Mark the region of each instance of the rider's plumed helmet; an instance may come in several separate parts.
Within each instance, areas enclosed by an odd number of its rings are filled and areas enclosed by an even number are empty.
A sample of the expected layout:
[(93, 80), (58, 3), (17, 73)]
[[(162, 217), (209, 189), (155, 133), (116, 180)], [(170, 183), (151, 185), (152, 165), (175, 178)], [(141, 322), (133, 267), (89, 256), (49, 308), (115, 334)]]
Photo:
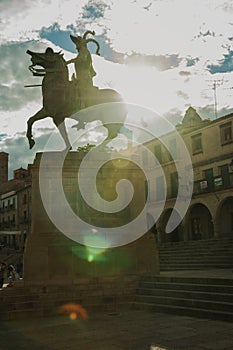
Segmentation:
[(78, 50), (81, 46), (87, 46), (85, 45), (89, 42), (93, 42), (97, 45), (96, 54), (99, 55), (99, 51), (100, 47), (98, 42), (96, 40), (89, 38), (91, 39), (86, 39), (86, 38), (88, 34), (95, 35), (95, 32), (93, 31), (86, 31), (83, 36), (84, 37), (78, 36), (76, 37), (72, 35), (70, 35), (71, 40), (74, 42)]

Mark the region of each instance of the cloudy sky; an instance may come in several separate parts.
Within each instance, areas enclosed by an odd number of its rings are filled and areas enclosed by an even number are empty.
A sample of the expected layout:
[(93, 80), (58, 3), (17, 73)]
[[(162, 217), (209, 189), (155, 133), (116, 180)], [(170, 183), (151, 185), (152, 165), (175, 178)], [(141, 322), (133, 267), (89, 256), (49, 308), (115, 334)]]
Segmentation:
[[(100, 56), (93, 55), (93, 62), (97, 75), (94, 81), (95, 85), (102, 87), (110, 87), (119, 91), (127, 102), (136, 103), (153, 109), (174, 123), (181, 120), (187, 108), (192, 105), (203, 118), (215, 119), (214, 106), (214, 86), (216, 86), (217, 106), (218, 118), (233, 111), (233, 0), (228, 0), (84, 0), (0, 0), (0, 56), (1, 60), (0, 71), (0, 108), (1, 118), (0, 141), (0, 151), (10, 152), (10, 171), (21, 166), (25, 167), (32, 162), (36, 152), (42, 150), (46, 141), (54, 127), (51, 120), (43, 120), (34, 125), (36, 144), (33, 150), (29, 150), (25, 136), (27, 119), (41, 108), (41, 87), (24, 88), (24, 85), (41, 83), (41, 77), (32, 77), (28, 69), (30, 58), (26, 53), (27, 49), (43, 52), (48, 46), (58, 51), (62, 50), (66, 60), (76, 56), (76, 50), (69, 37), (71, 33), (75, 35), (82, 34), (87, 30), (95, 30), (96, 34), (95, 38), (101, 45)], [(94, 52), (95, 46), (91, 43), (89, 47)]]

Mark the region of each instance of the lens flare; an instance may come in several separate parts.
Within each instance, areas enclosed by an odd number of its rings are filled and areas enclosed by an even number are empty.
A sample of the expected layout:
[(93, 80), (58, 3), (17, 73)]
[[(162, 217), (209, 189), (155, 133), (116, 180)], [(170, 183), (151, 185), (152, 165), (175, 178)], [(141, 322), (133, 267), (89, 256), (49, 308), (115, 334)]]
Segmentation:
[[(98, 235), (98, 231), (99, 230), (95, 229), (91, 233), (87, 234), (85, 238), (85, 246), (81, 245), (73, 246), (72, 249), (72, 253), (80, 259), (88, 261), (90, 263), (95, 260), (95, 261), (102, 262), (106, 261), (106, 257), (104, 256), (104, 252), (106, 252), (107, 248), (98, 248), (90, 247), (88, 243), (92, 241), (93, 243), (93, 240), (99, 244), (101, 244), (101, 239)], [(105, 244), (106, 246), (106, 241)]]
[[(85, 246), (87, 258), (88, 263), (89, 262), (91, 262), (95, 260), (100, 262), (101, 261), (105, 261), (106, 259), (104, 255), (104, 252), (107, 250), (104, 248), (95, 248), (90, 246), (90, 242), (92, 241), (93, 243), (93, 235), (92, 233), (91, 238), (88, 234), (85, 238)], [(95, 238), (94, 236), (94, 241), (100, 243), (101, 238), (96, 234)], [(96, 231), (95, 233), (97, 233)]]
[(72, 320), (76, 320), (77, 318), (77, 313), (75, 312), (71, 312), (69, 316), (70, 319)]
[(75, 320), (77, 319), (82, 320), (86, 320), (88, 317), (87, 311), (80, 305), (75, 303), (69, 303), (62, 305), (59, 309), (59, 313), (61, 314), (68, 315), (71, 320)]
[(87, 262), (92, 262), (94, 259), (94, 255), (93, 254), (89, 254), (87, 260), (89, 261)]

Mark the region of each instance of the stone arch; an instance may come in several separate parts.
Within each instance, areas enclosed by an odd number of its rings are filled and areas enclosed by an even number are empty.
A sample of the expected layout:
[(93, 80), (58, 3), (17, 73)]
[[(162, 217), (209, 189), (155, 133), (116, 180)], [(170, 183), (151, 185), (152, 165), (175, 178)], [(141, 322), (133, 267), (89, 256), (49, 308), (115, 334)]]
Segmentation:
[(189, 209), (187, 214), (186, 215), (186, 225), (188, 236), (188, 240), (195, 240), (208, 239), (213, 237), (214, 233), (213, 221), (211, 213), (209, 209), (205, 204), (201, 203), (194, 203)]
[[(161, 240), (162, 244), (164, 242), (175, 242), (182, 241), (183, 239), (182, 229), (180, 224), (170, 233), (166, 233), (165, 231), (167, 224), (172, 212), (175, 209), (171, 208), (168, 208), (163, 211), (162, 215), (159, 220), (160, 242)], [(176, 211), (174, 211), (177, 216), (177, 219), (181, 220), (179, 213)]]
[(218, 226), (219, 236), (220, 237), (229, 236), (233, 236), (233, 196), (229, 196), (229, 197), (224, 198), (220, 203), (217, 209), (216, 216), (216, 225)]

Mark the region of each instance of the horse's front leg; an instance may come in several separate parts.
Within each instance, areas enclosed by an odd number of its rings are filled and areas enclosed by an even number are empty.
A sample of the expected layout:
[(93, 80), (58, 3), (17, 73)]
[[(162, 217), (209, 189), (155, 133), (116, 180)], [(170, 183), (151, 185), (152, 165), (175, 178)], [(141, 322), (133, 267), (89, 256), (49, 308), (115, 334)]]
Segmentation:
[(42, 119), (47, 117), (48, 115), (45, 111), (43, 107), (40, 111), (39, 111), (34, 115), (28, 119), (27, 124), (27, 131), (26, 135), (28, 139), (29, 143), (30, 150), (31, 149), (32, 149), (35, 144), (35, 142), (32, 136), (32, 127), (34, 123), (35, 122)]
[(57, 127), (65, 143), (66, 147), (68, 150), (72, 149), (72, 147), (69, 140), (65, 124), (65, 117), (63, 117), (56, 115), (55, 119), (54, 117), (53, 119), (54, 123)]

